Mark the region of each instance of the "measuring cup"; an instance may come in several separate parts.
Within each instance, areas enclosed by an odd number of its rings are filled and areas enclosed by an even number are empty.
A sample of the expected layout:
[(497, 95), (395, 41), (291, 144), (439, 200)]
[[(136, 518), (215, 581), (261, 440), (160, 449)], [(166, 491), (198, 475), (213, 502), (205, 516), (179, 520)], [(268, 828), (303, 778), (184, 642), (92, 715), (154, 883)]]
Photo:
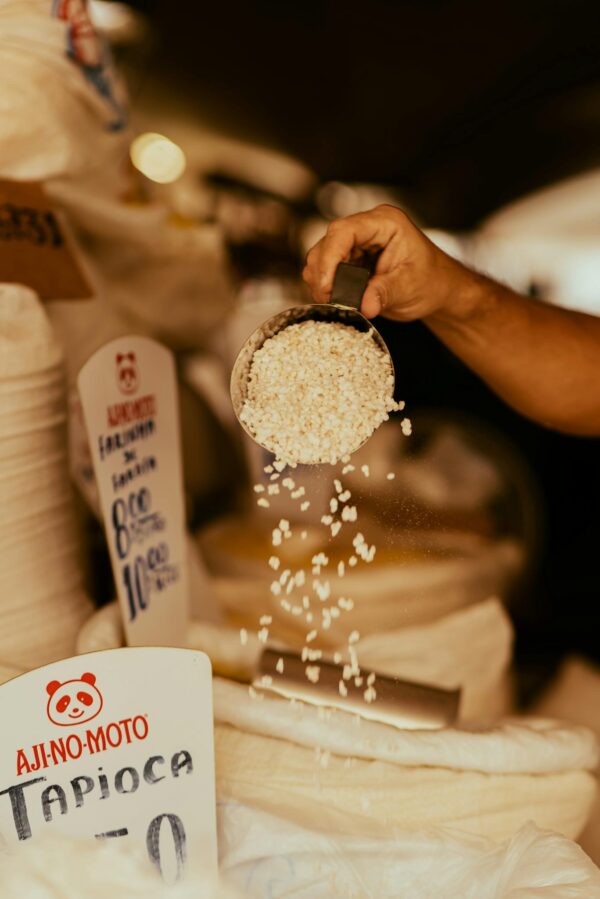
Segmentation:
[(255, 436), (240, 418), (241, 411), (247, 396), (250, 370), (254, 354), (270, 338), (291, 325), (309, 320), (333, 322), (351, 326), (361, 332), (369, 332), (379, 348), (388, 356), (392, 374), (394, 374), (393, 362), (384, 339), (371, 322), (359, 311), (362, 299), (370, 274), (369, 270), (364, 267), (341, 262), (337, 267), (330, 302), (325, 304), (310, 304), (292, 307), (270, 318), (252, 333), (240, 351), (233, 366), (230, 383), (230, 392), (234, 412), (242, 428), (257, 442)]

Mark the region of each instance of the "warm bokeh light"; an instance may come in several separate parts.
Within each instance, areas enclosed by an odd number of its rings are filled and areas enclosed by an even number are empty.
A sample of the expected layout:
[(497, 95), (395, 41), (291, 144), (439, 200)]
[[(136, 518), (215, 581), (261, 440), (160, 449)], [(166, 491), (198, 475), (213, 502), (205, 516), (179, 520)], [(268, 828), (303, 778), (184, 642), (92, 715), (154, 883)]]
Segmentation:
[(134, 166), (149, 179), (162, 184), (174, 182), (183, 174), (186, 166), (186, 159), (183, 150), (175, 143), (165, 136), (158, 133), (149, 132), (140, 135), (133, 140), (130, 149), (130, 155)]

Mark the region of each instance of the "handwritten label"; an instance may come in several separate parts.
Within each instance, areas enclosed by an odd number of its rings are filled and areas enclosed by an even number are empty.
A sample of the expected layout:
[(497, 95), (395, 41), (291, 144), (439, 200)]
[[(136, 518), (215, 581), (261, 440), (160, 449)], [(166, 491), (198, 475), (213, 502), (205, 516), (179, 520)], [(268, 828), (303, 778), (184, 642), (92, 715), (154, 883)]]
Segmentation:
[(24, 841), (58, 830), (70, 835), (131, 840), (146, 847), (151, 859), (169, 883), (184, 878), (188, 857), (201, 862), (212, 874), (217, 868), (211, 665), (206, 654), (169, 648), (140, 648), (103, 651), (71, 658), (30, 672), (0, 686), (0, 714), (4, 729), (0, 746), (0, 832), (5, 840)]
[(42, 299), (79, 299), (91, 297), (93, 292), (75, 255), (64, 226), (50, 202), (40, 182), (24, 182), (0, 179), (0, 281), (20, 283), (33, 288)]
[(185, 561), (185, 520), (178, 405), (174, 359), (167, 349), (149, 338), (133, 336), (112, 341), (93, 355), (79, 373), (78, 386), (116, 586), (128, 645), (185, 645), (189, 606), (187, 568)]

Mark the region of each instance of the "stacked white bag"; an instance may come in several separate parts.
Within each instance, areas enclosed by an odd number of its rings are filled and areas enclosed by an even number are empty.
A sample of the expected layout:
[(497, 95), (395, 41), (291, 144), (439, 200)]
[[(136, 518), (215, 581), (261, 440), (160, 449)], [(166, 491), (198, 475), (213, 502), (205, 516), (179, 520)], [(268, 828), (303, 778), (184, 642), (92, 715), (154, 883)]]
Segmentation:
[(0, 559), (0, 666), (27, 669), (73, 654), (76, 634), (91, 610), (91, 604), (84, 592), (80, 541), (68, 472), (66, 430), (66, 400), (62, 354), (37, 296), (30, 289), (17, 285), (0, 284)]

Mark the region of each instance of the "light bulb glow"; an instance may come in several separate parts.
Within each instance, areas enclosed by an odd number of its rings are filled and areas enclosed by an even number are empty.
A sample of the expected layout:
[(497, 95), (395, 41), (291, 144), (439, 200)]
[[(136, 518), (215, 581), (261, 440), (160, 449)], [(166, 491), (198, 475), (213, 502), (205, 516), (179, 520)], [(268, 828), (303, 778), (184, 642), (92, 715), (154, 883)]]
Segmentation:
[(186, 159), (183, 150), (173, 141), (161, 134), (152, 132), (148, 132), (140, 135), (133, 140), (130, 149), (130, 155), (133, 165), (150, 180), (163, 184), (175, 182), (183, 173), (186, 166)]

